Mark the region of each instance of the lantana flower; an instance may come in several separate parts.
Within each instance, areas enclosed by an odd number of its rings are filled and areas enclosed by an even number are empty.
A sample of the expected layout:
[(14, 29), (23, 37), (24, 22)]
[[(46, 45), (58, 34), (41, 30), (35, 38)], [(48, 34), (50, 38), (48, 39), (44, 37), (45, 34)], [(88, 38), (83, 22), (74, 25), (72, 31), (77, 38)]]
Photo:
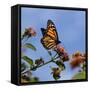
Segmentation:
[(64, 61), (68, 61), (69, 59), (69, 55), (68, 54), (62, 46), (57, 45), (55, 49), (54, 49), (58, 54), (58, 55), (63, 58), (60, 58)]
[(58, 53), (61, 54), (63, 54), (65, 51), (66, 50), (62, 47), (58, 45), (57, 45), (54, 50)]
[(36, 36), (36, 31), (34, 29), (30, 27), (31, 28), (26, 28), (24, 33), (22, 37), (23, 38), (27, 36), (29, 37)]
[(42, 64), (44, 64), (44, 60), (41, 58), (36, 60), (35, 59), (35, 64), (38, 66)]
[(72, 68), (75, 68), (79, 66), (84, 63), (86, 59), (85, 55), (80, 53), (81, 52), (76, 52), (76, 53), (72, 55), (72, 59), (70, 63)]
[(68, 53), (64, 52), (62, 60), (64, 61), (64, 62), (69, 60), (69, 56)]

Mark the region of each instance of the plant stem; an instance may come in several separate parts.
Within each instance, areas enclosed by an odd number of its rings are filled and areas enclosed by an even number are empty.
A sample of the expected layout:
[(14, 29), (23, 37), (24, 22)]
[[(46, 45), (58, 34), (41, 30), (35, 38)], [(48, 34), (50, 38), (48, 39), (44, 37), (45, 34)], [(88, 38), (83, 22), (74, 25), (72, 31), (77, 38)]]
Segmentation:
[[(51, 60), (43, 64), (36, 67), (37, 68), (39, 68), (51, 62), (53, 62), (53, 60)], [(33, 70), (33, 68), (30, 69)]]
[(56, 59), (61, 58), (59, 56), (54, 59)]
[(57, 52), (54, 56), (54, 58), (58, 55)]
[(31, 70), (33, 70), (41, 67), (48, 64), (48, 63), (53, 62), (53, 59), (50, 59), (52, 60), (45, 62), (47, 63), (41, 64), (43, 65), (36, 66), (27, 70), (24, 72), (21, 73), (24, 74)]

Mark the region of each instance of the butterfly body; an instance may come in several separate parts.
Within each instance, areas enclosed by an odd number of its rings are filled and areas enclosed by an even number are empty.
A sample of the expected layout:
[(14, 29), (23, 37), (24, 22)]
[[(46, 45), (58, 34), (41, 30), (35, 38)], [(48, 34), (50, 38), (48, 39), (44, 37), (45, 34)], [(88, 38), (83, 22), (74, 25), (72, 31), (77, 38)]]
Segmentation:
[(54, 48), (60, 43), (62, 42), (60, 41), (59, 41), (57, 32), (56, 28), (54, 24), (51, 20), (48, 20), (47, 24), (47, 28), (46, 29), (42, 28), (41, 29), (43, 37), (42, 39), (41, 37), (41, 42), (44, 47), (49, 50), (49, 49), (53, 49)]

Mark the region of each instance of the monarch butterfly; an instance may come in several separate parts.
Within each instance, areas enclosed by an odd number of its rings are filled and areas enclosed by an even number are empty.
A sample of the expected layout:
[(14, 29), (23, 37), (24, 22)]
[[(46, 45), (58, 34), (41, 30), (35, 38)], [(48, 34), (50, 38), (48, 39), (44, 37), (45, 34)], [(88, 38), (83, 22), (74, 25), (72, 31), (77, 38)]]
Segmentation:
[(60, 40), (59, 42), (58, 35), (58, 34), (54, 23), (50, 20), (48, 20), (47, 23), (47, 28), (46, 29), (42, 28), (41, 29), (43, 37), (41, 38), (41, 42), (44, 47), (49, 50), (49, 49), (53, 49), (54, 48), (60, 43), (62, 42)]

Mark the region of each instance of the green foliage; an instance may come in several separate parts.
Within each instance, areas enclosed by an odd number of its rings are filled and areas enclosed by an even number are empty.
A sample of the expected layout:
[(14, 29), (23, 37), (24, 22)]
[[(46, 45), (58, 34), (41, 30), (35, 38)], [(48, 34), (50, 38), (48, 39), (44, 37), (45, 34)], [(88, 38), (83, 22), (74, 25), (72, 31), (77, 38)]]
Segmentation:
[(39, 80), (39, 78), (38, 77), (34, 77), (30, 79), (30, 82), (38, 82)]
[(53, 75), (53, 77), (56, 81), (57, 80), (61, 77), (59, 76)]
[(56, 80), (58, 80), (60, 77), (61, 69), (58, 67), (51, 67), (52, 71), (51, 75), (52, 74), (53, 74), (53, 78)]
[(62, 69), (60, 70), (64, 70), (65, 68), (65, 66), (63, 62), (59, 60), (55, 62), (59, 67), (60, 68)]
[(27, 43), (23, 46), (26, 48), (29, 48), (35, 51), (36, 51), (36, 47), (33, 45), (29, 43)]
[(23, 75), (25, 76), (21, 76), (21, 82), (24, 83), (37, 82), (39, 81), (39, 78), (37, 77), (30, 77)]
[(31, 67), (32, 72), (33, 71), (36, 71), (37, 70), (37, 66), (33, 66), (35, 67)]
[(83, 63), (81, 68), (83, 69), (81, 70), (86, 70), (86, 63)]
[(83, 71), (78, 73), (72, 78), (73, 80), (80, 79), (85, 79), (86, 77), (86, 73), (87, 72)]
[(24, 59), (29, 65), (33, 65), (33, 60), (27, 56), (23, 56), (22, 59)]
[(23, 72), (26, 68), (26, 67), (25, 63), (21, 63), (21, 72)]

